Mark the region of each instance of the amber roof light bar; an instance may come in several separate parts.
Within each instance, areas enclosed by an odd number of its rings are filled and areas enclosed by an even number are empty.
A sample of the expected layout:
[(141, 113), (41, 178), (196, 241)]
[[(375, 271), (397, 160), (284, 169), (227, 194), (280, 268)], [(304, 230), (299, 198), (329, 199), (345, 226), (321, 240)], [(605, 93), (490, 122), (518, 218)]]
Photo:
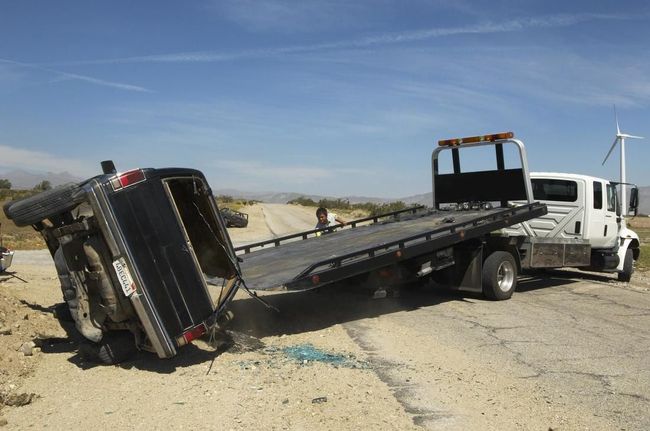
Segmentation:
[(491, 142), (499, 140), (510, 139), (514, 138), (514, 132), (504, 132), (500, 133), (493, 134), (476, 136), (461, 138), (457, 138), (444, 140), (440, 140), (438, 143), (439, 146), (458, 146), (464, 144), (482, 142)]

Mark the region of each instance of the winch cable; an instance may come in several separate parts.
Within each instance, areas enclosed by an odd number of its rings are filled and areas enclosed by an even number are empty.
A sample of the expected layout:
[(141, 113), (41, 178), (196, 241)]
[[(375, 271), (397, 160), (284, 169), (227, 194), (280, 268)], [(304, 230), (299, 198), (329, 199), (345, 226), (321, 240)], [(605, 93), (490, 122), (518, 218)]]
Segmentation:
[[(254, 299), (260, 302), (268, 309), (275, 310), (278, 314), (280, 311), (278, 308), (270, 304), (258, 296), (256, 292), (251, 291), (244, 280), (236, 256), (233, 258), (221, 241), (205, 218), (197, 204), (194, 201), (193, 204), (202, 220), (210, 232), (216, 240), (217, 244), (221, 247), (224, 252), (237, 272), (237, 288), (241, 287)], [(225, 283), (221, 287), (221, 292), (226, 284)], [(221, 298), (222, 292), (220, 293), (219, 298)]]

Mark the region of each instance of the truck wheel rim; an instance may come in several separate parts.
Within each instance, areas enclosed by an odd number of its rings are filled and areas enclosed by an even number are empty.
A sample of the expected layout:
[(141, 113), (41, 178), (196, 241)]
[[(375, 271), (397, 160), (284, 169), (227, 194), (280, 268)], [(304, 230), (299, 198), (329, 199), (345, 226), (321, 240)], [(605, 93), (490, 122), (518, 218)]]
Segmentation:
[(504, 292), (508, 292), (511, 289), (514, 282), (514, 269), (511, 263), (506, 261), (501, 263), (498, 268), (497, 275), (497, 283), (500, 290)]

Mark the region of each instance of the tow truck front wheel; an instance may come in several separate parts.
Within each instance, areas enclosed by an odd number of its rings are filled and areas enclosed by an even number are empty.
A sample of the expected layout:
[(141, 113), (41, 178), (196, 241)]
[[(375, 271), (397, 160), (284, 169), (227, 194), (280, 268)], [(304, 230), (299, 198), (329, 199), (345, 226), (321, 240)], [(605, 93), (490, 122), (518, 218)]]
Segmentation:
[(505, 300), (510, 298), (514, 292), (517, 284), (517, 267), (515, 259), (510, 253), (503, 251), (495, 251), (487, 257), (483, 264), (482, 275), (482, 290), (485, 297), (494, 300)]
[(630, 282), (631, 278), (634, 271), (634, 262), (633, 251), (628, 248), (625, 255), (623, 267), (623, 271), (618, 273), (618, 280), (624, 282)]

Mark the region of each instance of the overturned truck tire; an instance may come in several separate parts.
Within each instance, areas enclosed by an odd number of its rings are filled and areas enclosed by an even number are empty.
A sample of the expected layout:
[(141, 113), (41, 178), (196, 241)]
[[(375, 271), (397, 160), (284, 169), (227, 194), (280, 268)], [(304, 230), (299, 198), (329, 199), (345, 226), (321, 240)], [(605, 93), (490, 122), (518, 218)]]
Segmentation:
[(138, 352), (133, 335), (127, 331), (116, 331), (105, 334), (101, 341), (97, 343), (86, 341), (80, 346), (80, 353), (88, 360), (106, 365), (115, 365), (126, 361), (134, 357)]
[(84, 192), (78, 184), (74, 183), (69, 183), (51, 190), (45, 191), (34, 196), (15, 201), (12, 201), (4, 205), (4, 211), (6, 216), (10, 219), (18, 226), (27, 226), (35, 224), (54, 216), (70, 211), (84, 201)]

